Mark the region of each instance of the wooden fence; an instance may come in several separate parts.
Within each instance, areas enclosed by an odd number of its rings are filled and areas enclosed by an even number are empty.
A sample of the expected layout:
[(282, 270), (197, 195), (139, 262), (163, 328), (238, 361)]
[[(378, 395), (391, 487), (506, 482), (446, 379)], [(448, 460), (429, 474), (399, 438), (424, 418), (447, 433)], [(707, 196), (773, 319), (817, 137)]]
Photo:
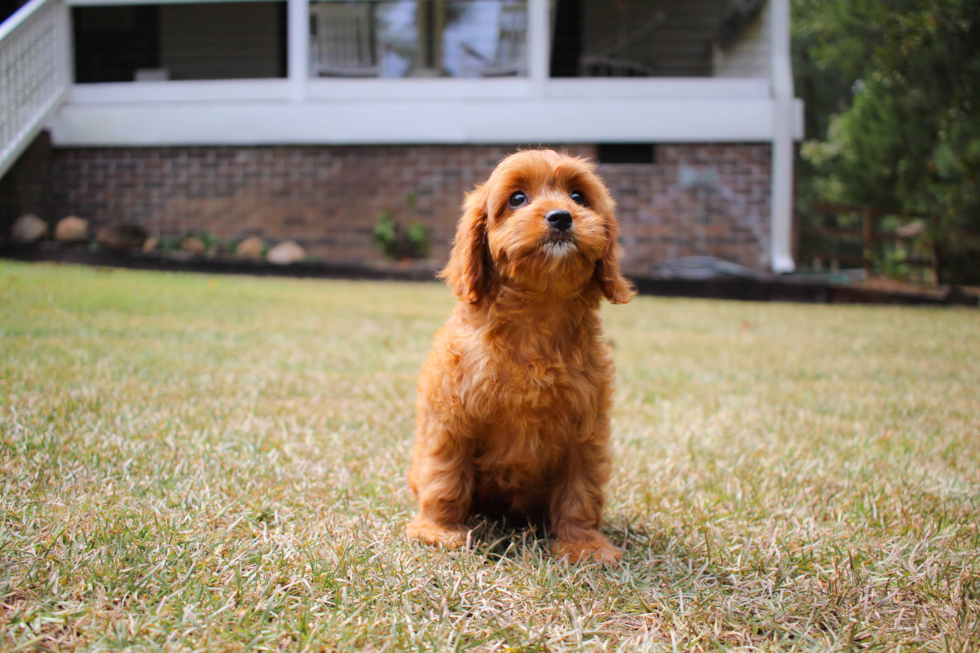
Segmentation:
[[(860, 265), (864, 270), (866, 277), (871, 275), (874, 263), (874, 248), (876, 243), (885, 242), (904, 244), (910, 252), (912, 243), (918, 233), (886, 232), (877, 230), (877, 221), (884, 216), (897, 216), (909, 221), (920, 220), (924, 225), (931, 223), (928, 218), (899, 213), (895, 211), (871, 207), (859, 207), (818, 202), (813, 205), (815, 211), (836, 215), (861, 215), (861, 229), (853, 229), (820, 226), (806, 228), (803, 233), (815, 233), (833, 239), (853, 239), (860, 238), (862, 243), (862, 254), (858, 256), (834, 255), (839, 263), (846, 265)], [(938, 259), (935, 244), (931, 243), (928, 256), (912, 257), (905, 259), (902, 263), (908, 266), (929, 269), (938, 280)]]

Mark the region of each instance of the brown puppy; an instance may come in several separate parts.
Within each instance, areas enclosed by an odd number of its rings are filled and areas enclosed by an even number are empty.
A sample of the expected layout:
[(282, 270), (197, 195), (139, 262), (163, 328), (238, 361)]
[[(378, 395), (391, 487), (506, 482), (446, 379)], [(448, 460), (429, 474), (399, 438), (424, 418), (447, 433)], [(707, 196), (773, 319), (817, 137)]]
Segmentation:
[(544, 513), (556, 539), (555, 554), (575, 562), (591, 558), (614, 565), (622, 554), (601, 533), (604, 485), (610, 476), (609, 421), (614, 366), (607, 346), (601, 342), (601, 323), (598, 312), (602, 295), (614, 303), (628, 303), (634, 291), (620, 273), (614, 201), (588, 161), (545, 150), (518, 152), (502, 161), (487, 181), (467, 196), (449, 263), (441, 274), (459, 300), (447, 324), (437, 333), (419, 381), (417, 431), (409, 480), (420, 510), (407, 527), (408, 536), (455, 548), (467, 540), (466, 521), (475, 507), (496, 506), (507, 512)]

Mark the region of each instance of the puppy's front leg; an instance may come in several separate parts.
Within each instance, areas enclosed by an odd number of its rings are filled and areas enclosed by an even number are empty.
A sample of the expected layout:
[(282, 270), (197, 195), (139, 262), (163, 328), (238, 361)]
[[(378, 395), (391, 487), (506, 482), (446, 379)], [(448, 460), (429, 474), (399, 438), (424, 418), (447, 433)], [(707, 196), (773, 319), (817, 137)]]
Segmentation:
[(407, 526), (407, 535), (412, 538), (418, 538), (430, 544), (455, 548), (466, 543), (467, 531), (465, 522), (469, 514), (474, 484), (474, 474), (471, 442), (452, 433), (446, 425), (429, 423), (424, 419), (420, 419), (412, 466), (409, 475), (410, 483), (418, 498), (419, 512)]
[(550, 504), (552, 530), (557, 541), (554, 546), (554, 555), (574, 563), (591, 559), (605, 564), (616, 565), (623, 554), (600, 532), (604, 499), (603, 487), (609, 476), (609, 459), (604, 446), (582, 445), (582, 449), (569, 452), (562, 475), (554, 490)]

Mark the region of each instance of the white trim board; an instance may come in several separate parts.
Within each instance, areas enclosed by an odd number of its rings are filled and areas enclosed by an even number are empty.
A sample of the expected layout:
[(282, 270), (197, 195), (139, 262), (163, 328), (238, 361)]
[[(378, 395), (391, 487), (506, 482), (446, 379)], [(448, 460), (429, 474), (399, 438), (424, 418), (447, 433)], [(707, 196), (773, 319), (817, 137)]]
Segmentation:
[[(466, 79), (314, 79), (305, 81), (306, 97), (313, 100), (375, 100), (416, 99), (430, 101), (434, 99), (459, 100), (482, 99), (509, 100), (532, 99), (535, 88), (533, 81), (527, 78)], [(555, 99), (615, 100), (708, 99), (724, 100), (771, 97), (769, 81), (764, 79), (681, 78), (677, 79), (551, 79), (544, 86), (544, 98)], [(70, 102), (80, 104), (96, 104), (154, 102), (182, 102), (228, 100), (273, 100), (291, 98), (289, 78), (246, 80), (208, 80), (75, 84), (71, 90)]]
[(677, 98), (713, 98), (718, 100), (771, 97), (769, 80), (765, 78), (739, 78), (697, 77), (693, 78), (550, 78), (547, 84), (547, 97), (552, 98), (654, 99)]
[(773, 99), (734, 99), (730, 100), (666, 99), (653, 101), (622, 100), (425, 101), (233, 102), (143, 104), (68, 104), (49, 122), (55, 146), (243, 145), (248, 144), (358, 144), (600, 142), (771, 142), (774, 138), (775, 108)]
[(773, 124), (770, 209), (771, 224), (770, 229), (770, 264), (773, 271), (779, 273), (792, 272), (795, 268), (792, 252), (792, 241), (794, 165), (795, 160), (794, 143), (799, 127), (795, 124), (802, 114), (802, 106), (794, 97), (790, 44), (790, 0), (770, 0), (768, 8), (772, 27), (770, 34), (770, 49), (773, 92)]
[(142, 103), (148, 106), (165, 102), (204, 102), (242, 100), (284, 100), (290, 97), (290, 81), (284, 77), (279, 79), (241, 80), (163, 81), (157, 82), (127, 82), (84, 84), (75, 84), (70, 88), (69, 101), (70, 105), (107, 104), (127, 104)]

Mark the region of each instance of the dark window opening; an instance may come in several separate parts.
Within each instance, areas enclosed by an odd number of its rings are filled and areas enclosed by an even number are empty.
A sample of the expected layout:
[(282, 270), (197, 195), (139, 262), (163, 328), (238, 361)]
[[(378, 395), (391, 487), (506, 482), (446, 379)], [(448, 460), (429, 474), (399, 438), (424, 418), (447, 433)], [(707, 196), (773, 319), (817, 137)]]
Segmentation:
[(579, 63), (582, 47), (582, 0), (562, 0), (553, 7), (555, 14), (553, 18), (554, 27), (553, 32), (550, 76), (556, 78), (575, 77), (579, 76)]
[(607, 164), (652, 164), (656, 162), (655, 155), (655, 145), (650, 143), (607, 143), (597, 145), (597, 156), (600, 163)]
[(0, 0), (0, 24), (8, 18), (27, 2), (27, 0)]
[(287, 75), (286, 2), (270, 1), (173, 4), (157, 5), (73, 7), (76, 83), (143, 81), (282, 78)]
[(765, 0), (618, 0), (554, 0), (552, 4), (552, 27), (551, 76), (557, 78), (582, 77), (762, 77), (768, 74), (768, 44), (764, 19)]
[(277, 7), (278, 45), (277, 52), (277, 75), (280, 79), (288, 77), (288, 6), (286, 2), (278, 2)]
[(113, 82), (133, 81), (137, 70), (150, 70), (159, 68), (159, 19), (158, 6), (134, 6), (73, 7), (73, 14), (75, 58), (75, 82), (80, 83)]

